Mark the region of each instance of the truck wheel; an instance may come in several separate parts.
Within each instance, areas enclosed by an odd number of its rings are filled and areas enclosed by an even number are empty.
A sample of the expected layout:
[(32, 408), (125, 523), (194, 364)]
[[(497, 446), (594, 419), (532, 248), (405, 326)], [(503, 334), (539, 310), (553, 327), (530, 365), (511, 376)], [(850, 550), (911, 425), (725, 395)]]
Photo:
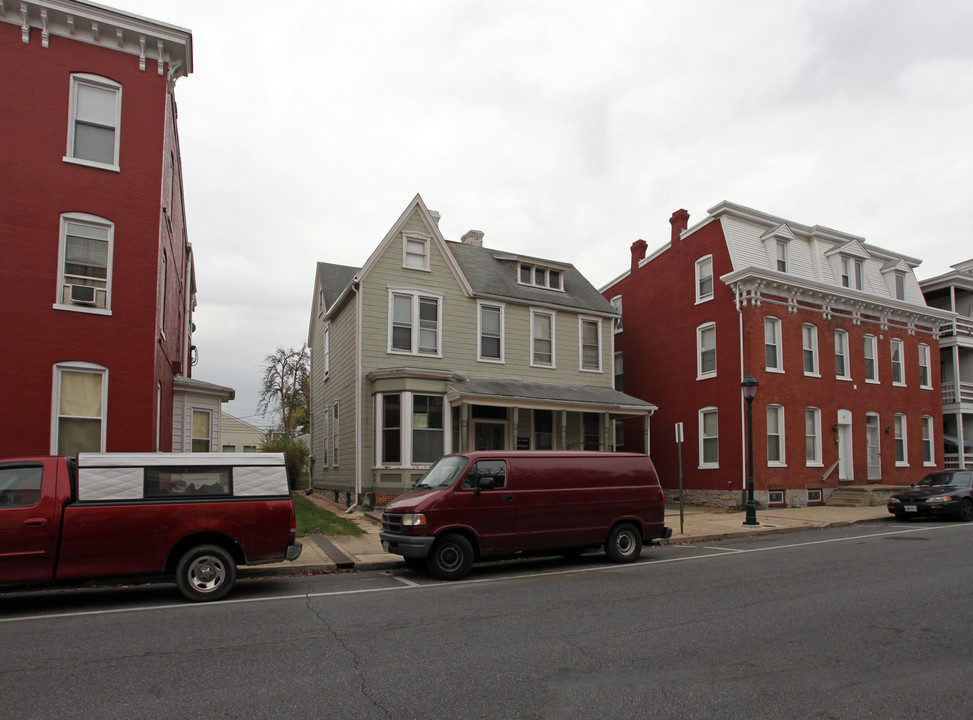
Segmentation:
[(235, 562), (230, 554), (223, 548), (215, 545), (200, 545), (189, 550), (181, 558), (176, 568), (176, 581), (178, 589), (188, 600), (196, 602), (222, 599), (232, 588), (235, 582), (237, 570)]
[(612, 561), (618, 563), (632, 562), (640, 556), (642, 545), (642, 536), (638, 528), (631, 524), (623, 523), (613, 528), (605, 544), (605, 552)]
[(436, 541), (426, 562), (430, 573), (436, 578), (442, 580), (454, 580), (463, 578), (471, 570), (473, 559), (473, 549), (469, 541), (460, 534), (447, 534)]

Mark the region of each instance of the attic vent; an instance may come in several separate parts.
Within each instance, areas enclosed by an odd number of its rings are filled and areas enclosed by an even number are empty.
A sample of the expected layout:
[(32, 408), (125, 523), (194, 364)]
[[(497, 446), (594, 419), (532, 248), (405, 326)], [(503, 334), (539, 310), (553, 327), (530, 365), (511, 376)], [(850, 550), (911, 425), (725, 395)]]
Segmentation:
[(482, 247), (483, 243), (484, 232), (476, 230), (470, 230), (462, 236), (461, 241), (464, 244), (480, 247)]

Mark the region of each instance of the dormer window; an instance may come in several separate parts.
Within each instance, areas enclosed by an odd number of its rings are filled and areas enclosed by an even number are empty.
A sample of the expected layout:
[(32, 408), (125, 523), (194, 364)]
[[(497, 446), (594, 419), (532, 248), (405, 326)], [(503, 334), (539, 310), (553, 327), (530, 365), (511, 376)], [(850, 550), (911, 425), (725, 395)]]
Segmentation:
[(429, 270), (430, 266), (429, 250), (430, 244), (430, 238), (424, 236), (414, 235), (403, 235), (403, 267), (408, 269)]
[(863, 290), (863, 260), (846, 256), (841, 256), (841, 283), (843, 287), (859, 290)]
[(788, 243), (784, 240), (778, 239), (776, 242), (776, 269), (780, 272), (786, 273), (788, 270)]
[(557, 290), (563, 290), (563, 275), (561, 270), (541, 265), (521, 263), (519, 271), (519, 282), (520, 284)]
[(897, 270), (894, 275), (894, 280), (895, 298), (898, 300), (905, 300), (905, 273)]

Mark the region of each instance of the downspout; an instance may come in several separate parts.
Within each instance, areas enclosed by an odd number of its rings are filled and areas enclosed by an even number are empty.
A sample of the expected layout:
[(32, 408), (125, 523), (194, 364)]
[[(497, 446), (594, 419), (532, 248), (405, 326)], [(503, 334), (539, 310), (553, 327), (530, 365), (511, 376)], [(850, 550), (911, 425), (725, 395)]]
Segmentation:
[(356, 446), (355, 461), (355, 498), (353, 506), (358, 504), (362, 492), (361, 473), (361, 449), (362, 445), (361, 438), (361, 391), (362, 383), (361, 378), (362, 354), (362, 306), (360, 292), (360, 279), (354, 278), (352, 285), (356, 301), (356, 341), (355, 356), (356, 360), (355, 393), (355, 442)]

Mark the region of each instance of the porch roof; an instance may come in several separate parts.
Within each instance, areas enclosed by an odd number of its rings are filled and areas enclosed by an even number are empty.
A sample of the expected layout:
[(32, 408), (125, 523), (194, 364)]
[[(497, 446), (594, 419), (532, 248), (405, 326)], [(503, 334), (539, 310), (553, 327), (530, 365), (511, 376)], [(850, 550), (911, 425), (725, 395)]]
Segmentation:
[(515, 405), (523, 407), (540, 407), (554, 409), (570, 409), (589, 412), (607, 412), (632, 416), (649, 416), (658, 408), (653, 404), (607, 387), (552, 384), (508, 379), (466, 377), (447, 381), (447, 400), (452, 403), (460, 401), (486, 405)]

